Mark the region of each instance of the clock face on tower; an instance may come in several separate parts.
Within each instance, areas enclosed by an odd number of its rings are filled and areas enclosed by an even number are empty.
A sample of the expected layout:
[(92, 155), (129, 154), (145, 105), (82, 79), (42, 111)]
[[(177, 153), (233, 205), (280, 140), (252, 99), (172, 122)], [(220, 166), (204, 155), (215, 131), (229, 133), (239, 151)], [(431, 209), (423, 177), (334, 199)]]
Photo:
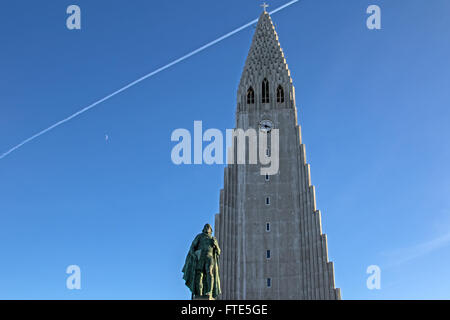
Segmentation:
[(273, 122), (270, 120), (264, 119), (266, 120), (261, 120), (259, 126), (261, 131), (266, 132), (270, 132), (273, 128)]

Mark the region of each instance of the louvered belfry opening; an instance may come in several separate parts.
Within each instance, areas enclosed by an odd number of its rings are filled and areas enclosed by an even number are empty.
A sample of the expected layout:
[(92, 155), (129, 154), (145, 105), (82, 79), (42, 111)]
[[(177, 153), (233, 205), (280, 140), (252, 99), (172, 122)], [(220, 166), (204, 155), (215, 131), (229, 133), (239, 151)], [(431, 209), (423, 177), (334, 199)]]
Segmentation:
[(252, 87), (250, 87), (247, 92), (247, 104), (254, 104), (255, 100), (255, 96), (254, 91)]
[(284, 91), (282, 86), (280, 84), (277, 89), (277, 103), (284, 103)]
[(262, 103), (269, 103), (269, 83), (267, 79), (265, 77), (262, 83)]

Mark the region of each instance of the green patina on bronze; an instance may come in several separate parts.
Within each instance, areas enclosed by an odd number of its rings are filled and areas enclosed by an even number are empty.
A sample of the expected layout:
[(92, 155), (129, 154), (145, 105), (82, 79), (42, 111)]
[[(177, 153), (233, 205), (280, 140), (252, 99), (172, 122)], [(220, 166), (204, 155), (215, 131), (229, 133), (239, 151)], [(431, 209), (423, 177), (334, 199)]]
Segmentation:
[(220, 249), (216, 238), (212, 236), (212, 227), (208, 224), (206, 224), (203, 229), (202, 233), (198, 234), (192, 243), (188, 254), (186, 258), (185, 264), (182, 270), (184, 279), (187, 287), (192, 291), (192, 298), (201, 298), (216, 299), (221, 292), (220, 286), (219, 267), (219, 261)]

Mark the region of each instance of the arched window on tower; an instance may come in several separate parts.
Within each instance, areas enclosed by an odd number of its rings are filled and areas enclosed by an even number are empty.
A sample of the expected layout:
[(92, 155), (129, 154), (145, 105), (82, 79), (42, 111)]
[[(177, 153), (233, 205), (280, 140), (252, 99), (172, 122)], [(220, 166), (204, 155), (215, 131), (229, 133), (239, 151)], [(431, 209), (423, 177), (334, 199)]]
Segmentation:
[(280, 84), (277, 89), (277, 103), (284, 103), (284, 91), (282, 86)]
[(247, 91), (247, 104), (254, 104), (254, 91), (252, 87), (250, 87)]
[(269, 103), (269, 83), (267, 79), (265, 78), (262, 83), (262, 103)]

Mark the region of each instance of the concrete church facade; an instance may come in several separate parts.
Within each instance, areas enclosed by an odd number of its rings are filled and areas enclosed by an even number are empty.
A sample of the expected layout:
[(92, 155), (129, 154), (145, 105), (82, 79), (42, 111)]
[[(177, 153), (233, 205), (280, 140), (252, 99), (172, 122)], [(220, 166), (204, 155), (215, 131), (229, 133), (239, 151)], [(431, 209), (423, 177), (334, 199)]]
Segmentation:
[(288, 67), (275, 30), (269, 14), (264, 10), (259, 19), (242, 75), (237, 95), (236, 127), (245, 130), (252, 128), (259, 130), (263, 121), (272, 123), (274, 128), (279, 129), (279, 172), (274, 175), (261, 175), (259, 164), (230, 164), (224, 170), (224, 186), (220, 193), (220, 211), (215, 218), (215, 234), (222, 249), (222, 255), (220, 259), (220, 272), (222, 287), (221, 299), (341, 299), (340, 289), (335, 288), (333, 263), (328, 260), (327, 239), (321, 228), (321, 213), (316, 209), (315, 198), (315, 190), (310, 181), (310, 168), (306, 161), (305, 148), (302, 143), (300, 126), (298, 124), (294, 88)]

